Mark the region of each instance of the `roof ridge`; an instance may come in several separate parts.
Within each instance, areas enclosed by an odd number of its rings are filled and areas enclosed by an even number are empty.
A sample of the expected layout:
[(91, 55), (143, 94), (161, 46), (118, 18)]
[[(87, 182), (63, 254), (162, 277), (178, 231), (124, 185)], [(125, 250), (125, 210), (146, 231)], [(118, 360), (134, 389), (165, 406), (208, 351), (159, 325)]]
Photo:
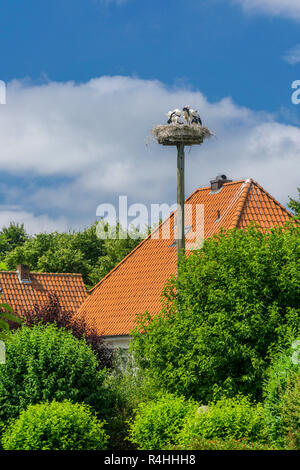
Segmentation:
[[(101, 284), (132, 255), (141, 246), (165, 223), (175, 214), (176, 210), (173, 210), (170, 215), (163, 221), (145, 238), (127, 255), (113, 268), (94, 286), (87, 292), (91, 293), (92, 292)], [(196, 193), (202, 190), (209, 190), (211, 186), (206, 186), (208, 187), (199, 188), (195, 189), (185, 200), (185, 202), (186, 202), (192, 198)], [(241, 182), (245, 182), (245, 178), (241, 180), (235, 181), (228, 183), (224, 183), (224, 185), (236, 184), (240, 184)]]
[(0, 270), (0, 274), (3, 273), (12, 274), (16, 274), (16, 271), (6, 270)]
[(51, 275), (60, 276), (77, 276), (82, 277), (82, 274), (80, 273), (54, 273), (44, 272), (30, 271), (30, 274), (48, 275), (53, 276)]
[(241, 217), (241, 215), (245, 206), (246, 201), (249, 193), (249, 191), (253, 182), (252, 178), (251, 178), (244, 180), (244, 186), (242, 187), (242, 191), (239, 198), (240, 201), (238, 202), (236, 212), (233, 218), (233, 221), (230, 227), (230, 229), (237, 227)]
[(262, 191), (274, 202), (283, 210), (290, 216), (293, 217), (295, 216), (287, 209), (276, 199), (258, 183), (256, 181), (252, 181), (255, 186), (256, 186)]
[[(30, 274), (46, 275), (53, 276), (75, 276), (82, 277), (82, 274), (80, 273), (52, 273), (44, 272), (30, 271)], [(17, 274), (17, 273), (16, 269), (15, 271), (10, 270), (8, 271), (4, 270), (0, 270), (0, 274)]]
[[(239, 184), (248, 180), (246, 178), (242, 178), (244, 179), (232, 181), (223, 183), (223, 186), (228, 186), (230, 185)], [(197, 191), (203, 190), (207, 190), (211, 189), (211, 186), (204, 186), (196, 189), (193, 194)]]

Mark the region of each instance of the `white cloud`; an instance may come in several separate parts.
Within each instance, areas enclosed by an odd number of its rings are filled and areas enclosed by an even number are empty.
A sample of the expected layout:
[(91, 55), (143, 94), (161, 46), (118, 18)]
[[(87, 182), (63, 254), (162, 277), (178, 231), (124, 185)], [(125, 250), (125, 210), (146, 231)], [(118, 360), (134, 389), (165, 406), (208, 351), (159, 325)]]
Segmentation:
[(233, 2), (239, 4), (248, 12), (260, 12), (274, 16), (282, 16), (290, 18), (297, 20), (300, 20), (300, 4), (299, 0), (230, 0)]
[[(105, 202), (116, 202), (118, 195), (128, 195), (130, 202), (162, 202), (173, 203), (176, 199), (176, 157), (174, 148), (163, 148), (152, 141), (147, 149), (146, 144), (154, 124), (165, 122), (167, 110), (189, 103), (199, 111), (205, 124), (218, 136), (187, 152), (186, 193), (190, 193), (199, 186), (209, 184), (209, 180), (220, 172), (234, 178), (253, 177), (284, 204), (297, 191), (299, 168), (300, 128), (277, 123), (271, 115), (238, 106), (228, 97), (211, 104), (200, 92), (177, 88), (167, 88), (160, 82), (120, 76), (111, 77), (105, 76), (79, 85), (72, 82), (47, 84), (36, 86), (16, 81), (8, 84), (7, 104), (0, 107), (0, 173), (8, 175), (8, 182), (0, 185), (0, 191), (4, 196), (4, 204), (15, 204), (20, 209), (2, 211), (1, 225), (10, 219), (22, 221), (36, 231), (57, 229), (63, 230), (69, 226), (78, 227), (94, 220), (98, 204)], [(12, 176), (17, 180), (11, 182)]]
[(52, 219), (45, 214), (41, 215), (35, 215), (31, 212), (27, 212), (18, 208), (3, 208), (3, 206), (0, 210), (0, 227), (8, 226), (11, 221), (16, 222), (24, 225), (26, 229), (29, 234), (33, 234), (41, 232), (56, 231), (54, 230), (64, 231), (68, 229), (68, 224), (66, 220), (62, 217), (56, 219)]
[(298, 44), (292, 48), (287, 52), (283, 58), (285, 61), (292, 65), (294, 65), (300, 62), (300, 44)]

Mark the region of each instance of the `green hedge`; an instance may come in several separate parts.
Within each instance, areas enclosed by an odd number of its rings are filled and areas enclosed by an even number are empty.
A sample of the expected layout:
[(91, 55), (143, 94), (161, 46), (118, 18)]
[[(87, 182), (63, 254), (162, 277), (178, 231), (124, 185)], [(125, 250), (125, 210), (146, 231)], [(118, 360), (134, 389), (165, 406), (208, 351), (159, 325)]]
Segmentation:
[(87, 405), (79, 404), (75, 404), (69, 401), (58, 402), (54, 401), (53, 402), (34, 405), (30, 405), (26, 410), (22, 411), (20, 415), (6, 430), (2, 438), (3, 450), (105, 450), (107, 445), (108, 437), (103, 429), (103, 424), (92, 413), (90, 409)]

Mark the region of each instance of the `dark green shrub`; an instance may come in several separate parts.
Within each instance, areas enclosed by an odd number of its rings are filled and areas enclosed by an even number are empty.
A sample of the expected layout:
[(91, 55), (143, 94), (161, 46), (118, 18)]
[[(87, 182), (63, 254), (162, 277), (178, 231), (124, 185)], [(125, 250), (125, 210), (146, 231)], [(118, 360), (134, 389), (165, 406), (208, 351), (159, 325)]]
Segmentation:
[(266, 419), (270, 436), (273, 442), (280, 446), (284, 445), (286, 434), (286, 430), (283, 421), (283, 415), (282, 408), (284, 404), (284, 398), (289, 382), (293, 376), (299, 369), (299, 364), (293, 363), (292, 358), (295, 351), (293, 348), (289, 348), (277, 356), (269, 370), (267, 379), (264, 385), (264, 403)]
[(202, 249), (193, 251), (189, 256), (183, 257), (177, 278), (172, 278), (164, 292), (162, 311), (158, 314), (146, 314), (140, 317), (134, 332), (133, 350), (139, 365), (147, 370), (162, 388), (168, 391), (204, 402), (212, 400), (216, 389), (231, 396), (241, 393), (257, 400), (262, 399), (262, 384), (275, 351), (280, 347), (286, 347), (290, 335), (300, 328), (300, 278), (299, 273), (300, 229), (295, 227), (275, 228), (266, 233), (253, 226), (245, 230), (235, 230), (219, 234), (205, 241)]
[(183, 425), (184, 420), (188, 413), (197, 408), (195, 402), (186, 400), (182, 397), (180, 397), (170, 394), (163, 394), (155, 400), (145, 403), (140, 403), (137, 410), (135, 418), (130, 424), (129, 429), (129, 438), (133, 443), (137, 444), (139, 450), (159, 450), (176, 444), (177, 440), (177, 436)]
[(135, 412), (139, 404), (147, 402), (154, 399), (158, 392), (156, 385), (147, 376), (144, 371), (137, 368), (130, 353), (124, 355), (124, 351), (116, 351), (114, 355), (114, 360), (113, 367), (104, 383), (111, 397), (113, 404), (110, 415), (107, 419), (107, 427), (110, 437), (109, 448), (113, 450), (128, 450), (135, 449), (135, 445), (127, 439), (129, 422), (135, 416)]
[(236, 440), (245, 439), (249, 442), (262, 441), (267, 441), (267, 432), (264, 419), (264, 410), (262, 404), (251, 404), (247, 397), (240, 396), (235, 398), (223, 398), (205, 408), (204, 410), (200, 408), (196, 413), (191, 413), (188, 417), (182, 430), (179, 435), (179, 444), (184, 448), (188, 448), (194, 440), (204, 439), (208, 440), (215, 439), (219, 439), (226, 441), (231, 439)]
[(108, 437), (103, 429), (103, 425), (92, 413), (89, 406), (70, 402), (66, 400), (62, 402), (43, 403), (29, 406), (26, 410), (22, 411), (20, 415), (6, 430), (2, 438), (2, 443), (4, 450), (105, 450), (107, 445)]
[(16, 418), (28, 405), (55, 399), (59, 401), (69, 399), (73, 402), (84, 402), (89, 404), (103, 416), (105, 411), (106, 391), (102, 384), (107, 373), (105, 369), (99, 370), (96, 356), (84, 340), (78, 340), (71, 333), (52, 325), (46, 326), (38, 325), (31, 328), (23, 327), (11, 334), (11, 340), (7, 342), (7, 364), (0, 367), (0, 420), (6, 424), (12, 418)]

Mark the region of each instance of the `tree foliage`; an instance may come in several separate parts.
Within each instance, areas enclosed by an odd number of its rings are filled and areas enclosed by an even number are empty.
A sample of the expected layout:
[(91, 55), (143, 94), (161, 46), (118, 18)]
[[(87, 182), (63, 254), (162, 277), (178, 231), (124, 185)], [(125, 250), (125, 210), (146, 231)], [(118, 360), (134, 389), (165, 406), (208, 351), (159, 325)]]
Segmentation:
[(17, 247), (23, 245), (29, 237), (24, 227), (24, 224), (19, 224), (15, 222), (11, 222), (8, 227), (3, 227), (0, 233), (0, 253), (2, 256), (13, 250)]
[[(124, 232), (120, 225), (116, 226), (116, 239), (100, 239), (97, 234), (100, 225), (96, 222), (82, 231), (42, 233), (29, 237), (24, 231), (24, 227), (12, 223), (8, 229), (3, 229), (0, 233), (0, 252), (2, 256), (2, 261), (7, 265), (8, 269), (15, 270), (18, 264), (25, 264), (29, 266), (30, 270), (40, 272), (73, 273), (81, 273), (85, 283), (89, 287), (95, 284), (104, 276), (119, 262), (142, 240), (143, 235), (132, 227), (129, 231), (130, 236), (126, 237)], [(108, 230), (114, 230), (106, 224)], [(122, 234), (123, 238), (118, 236)]]
[(289, 201), (288, 206), (290, 210), (291, 210), (298, 219), (300, 216), (300, 188), (297, 188), (298, 194), (298, 201), (297, 199), (289, 198)]
[(261, 397), (263, 380), (275, 349), (279, 346), (285, 346), (300, 328), (299, 302), (300, 290), (299, 263), (300, 242), (299, 228), (292, 225), (284, 228), (275, 228), (266, 233), (253, 225), (247, 229), (223, 232), (204, 242), (203, 248), (182, 259), (178, 279), (172, 278), (164, 291), (162, 312), (153, 316), (148, 313), (141, 315), (133, 332), (134, 337), (133, 348), (137, 362), (166, 390), (205, 401), (212, 399), (221, 390), (232, 396), (238, 393), (249, 394), (257, 399)]

